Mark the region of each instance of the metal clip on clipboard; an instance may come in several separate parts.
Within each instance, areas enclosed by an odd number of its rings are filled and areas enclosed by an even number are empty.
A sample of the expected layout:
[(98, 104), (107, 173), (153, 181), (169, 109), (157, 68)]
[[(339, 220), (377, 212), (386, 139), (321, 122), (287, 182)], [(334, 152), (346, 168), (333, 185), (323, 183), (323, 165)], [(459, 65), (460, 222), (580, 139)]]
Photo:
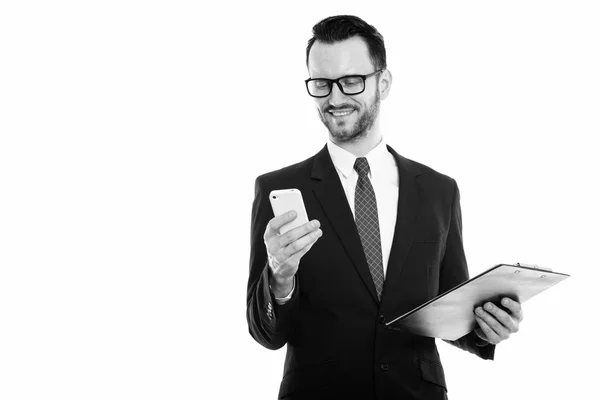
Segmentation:
[(536, 269), (549, 272), (552, 272), (552, 269), (548, 268), (543, 268), (539, 266), (520, 263), (519, 264), (518, 262), (514, 264), (514, 266), (519, 267), (523, 267)]

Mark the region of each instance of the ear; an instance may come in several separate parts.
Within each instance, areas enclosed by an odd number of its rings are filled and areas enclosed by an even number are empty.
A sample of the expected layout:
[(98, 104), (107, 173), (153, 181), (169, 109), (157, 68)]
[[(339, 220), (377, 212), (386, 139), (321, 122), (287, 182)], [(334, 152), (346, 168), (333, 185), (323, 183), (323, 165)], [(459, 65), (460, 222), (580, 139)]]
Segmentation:
[(384, 99), (388, 96), (391, 89), (392, 81), (392, 76), (391, 72), (387, 69), (385, 69), (381, 74), (380, 78), (379, 83), (380, 98), (383, 100)]

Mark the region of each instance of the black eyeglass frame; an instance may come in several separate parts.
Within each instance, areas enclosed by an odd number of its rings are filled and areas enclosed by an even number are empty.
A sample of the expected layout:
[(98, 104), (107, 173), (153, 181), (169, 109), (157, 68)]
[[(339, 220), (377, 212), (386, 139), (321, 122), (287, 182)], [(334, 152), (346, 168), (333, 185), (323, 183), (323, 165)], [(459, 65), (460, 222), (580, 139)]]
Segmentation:
[[(333, 84), (335, 83), (343, 94), (350, 96), (357, 95), (363, 92), (366, 88), (366, 79), (378, 73), (383, 72), (383, 68), (366, 75), (347, 75), (336, 79), (320, 78), (309, 78), (305, 80), (305, 83), (307, 91), (311, 97), (319, 98), (323, 98), (329, 96), (333, 88)], [(345, 92), (341, 85), (340, 80), (349, 78), (361, 78), (363, 81), (363, 89), (359, 92), (349, 94)], [(316, 80), (325, 81), (329, 82), (329, 91), (326, 95), (316, 96), (310, 93), (309, 82)]]

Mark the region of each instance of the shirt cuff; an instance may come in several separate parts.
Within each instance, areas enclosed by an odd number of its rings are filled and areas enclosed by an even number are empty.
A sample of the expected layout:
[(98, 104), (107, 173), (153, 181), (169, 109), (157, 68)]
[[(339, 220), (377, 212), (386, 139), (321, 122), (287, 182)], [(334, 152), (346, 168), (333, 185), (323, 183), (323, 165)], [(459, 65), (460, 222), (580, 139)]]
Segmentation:
[(291, 290), (289, 294), (287, 296), (280, 298), (275, 297), (275, 301), (278, 305), (282, 305), (284, 304), (291, 299), (295, 289), (295, 276), (293, 280), (293, 285)]

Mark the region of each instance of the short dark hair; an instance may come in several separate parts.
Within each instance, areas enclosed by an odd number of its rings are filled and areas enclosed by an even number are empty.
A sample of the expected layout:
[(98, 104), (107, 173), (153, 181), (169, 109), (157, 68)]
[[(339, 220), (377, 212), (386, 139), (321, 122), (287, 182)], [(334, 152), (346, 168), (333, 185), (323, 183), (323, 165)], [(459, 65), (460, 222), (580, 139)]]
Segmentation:
[(359, 35), (365, 41), (368, 48), (371, 61), (376, 70), (387, 68), (386, 57), (386, 53), (383, 36), (377, 30), (374, 26), (368, 24), (360, 18), (352, 15), (340, 15), (326, 18), (315, 24), (312, 30), (313, 36), (308, 42), (306, 52), (306, 63), (308, 64), (310, 51), (316, 40), (329, 44), (345, 40)]

